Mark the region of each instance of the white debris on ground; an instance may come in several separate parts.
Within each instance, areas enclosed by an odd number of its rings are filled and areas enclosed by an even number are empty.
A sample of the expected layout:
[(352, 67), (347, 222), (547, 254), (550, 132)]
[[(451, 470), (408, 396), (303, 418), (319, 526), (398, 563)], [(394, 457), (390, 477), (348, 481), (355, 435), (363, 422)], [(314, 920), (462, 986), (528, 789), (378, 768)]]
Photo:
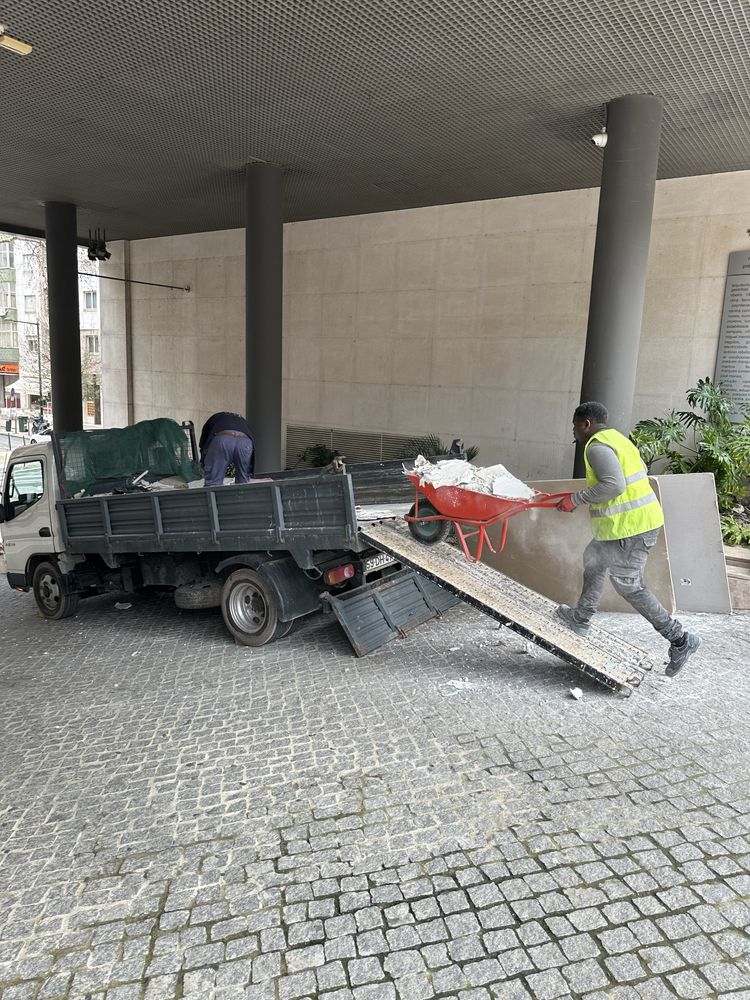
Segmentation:
[(579, 701), (582, 697), (583, 693), (581, 689), (577, 687), (569, 689), (570, 695), (574, 699)]
[(436, 488), (451, 486), (456, 486), (476, 492), (512, 499), (531, 499), (535, 491), (515, 477), (501, 464), (488, 467), (478, 467), (465, 460), (443, 460), (433, 464), (420, 454), (415, 461), (413, 471), (420, 475), (420, 485), (431, 485)]

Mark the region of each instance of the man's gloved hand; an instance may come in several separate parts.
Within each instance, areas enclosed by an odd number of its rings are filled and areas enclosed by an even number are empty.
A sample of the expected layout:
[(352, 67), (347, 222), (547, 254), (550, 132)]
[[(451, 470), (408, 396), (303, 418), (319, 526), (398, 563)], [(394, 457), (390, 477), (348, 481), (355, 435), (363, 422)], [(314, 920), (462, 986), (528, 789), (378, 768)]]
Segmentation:
[(556, 506), (557, 510), (568, 513), (573, 512), (576, 508), (576, 504), (574, 503), (572, 494), (568, 494), (559, 501)]

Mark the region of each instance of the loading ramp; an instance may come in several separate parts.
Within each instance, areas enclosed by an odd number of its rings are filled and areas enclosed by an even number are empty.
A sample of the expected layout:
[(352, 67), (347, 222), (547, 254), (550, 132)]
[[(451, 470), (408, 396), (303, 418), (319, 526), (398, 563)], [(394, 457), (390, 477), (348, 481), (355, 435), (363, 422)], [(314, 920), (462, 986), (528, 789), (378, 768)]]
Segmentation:
[(608, 688), (630, 695), (654, 664), (642, 650), (602, 629), (592, 625), (589, 637), (579, 636), (564, 625), (554, 612), (557, 604), (482, 563), (469, 563), (458, 550), (445, 541), (429, 546), (414, 540), (404, 520), (390, 519), (362, 526), (361, 534), (374, 547), (393, 556), (404, 566), (409, 567), (542, 648), (558, 656)]

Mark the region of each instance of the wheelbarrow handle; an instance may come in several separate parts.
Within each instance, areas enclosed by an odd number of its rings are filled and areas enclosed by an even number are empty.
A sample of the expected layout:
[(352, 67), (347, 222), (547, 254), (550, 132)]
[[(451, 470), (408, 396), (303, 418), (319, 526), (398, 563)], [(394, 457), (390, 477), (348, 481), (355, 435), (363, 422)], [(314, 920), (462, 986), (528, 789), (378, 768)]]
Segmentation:
[(552, 508), (557, 506), (558, 502), (562, 499), (573, 495), (573, 491), (568, 491), (552, 494), (545, 494), (539, 501), (532, 501), (528, 503), (528, 508)]

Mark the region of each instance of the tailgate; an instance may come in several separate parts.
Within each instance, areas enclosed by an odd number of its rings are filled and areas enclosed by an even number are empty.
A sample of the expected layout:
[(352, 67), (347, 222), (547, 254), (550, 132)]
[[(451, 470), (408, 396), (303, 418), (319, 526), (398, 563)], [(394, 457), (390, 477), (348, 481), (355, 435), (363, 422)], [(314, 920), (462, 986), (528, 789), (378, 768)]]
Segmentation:
[(385, 578), (337, 595), (329, 593), (325, 597), (349, 639), (356, 654), (361, 657), (382, 646), (426, 621), (436, 617), (459, 602), (459, 598), (432, 581), (409, 568), (405, 568)]

